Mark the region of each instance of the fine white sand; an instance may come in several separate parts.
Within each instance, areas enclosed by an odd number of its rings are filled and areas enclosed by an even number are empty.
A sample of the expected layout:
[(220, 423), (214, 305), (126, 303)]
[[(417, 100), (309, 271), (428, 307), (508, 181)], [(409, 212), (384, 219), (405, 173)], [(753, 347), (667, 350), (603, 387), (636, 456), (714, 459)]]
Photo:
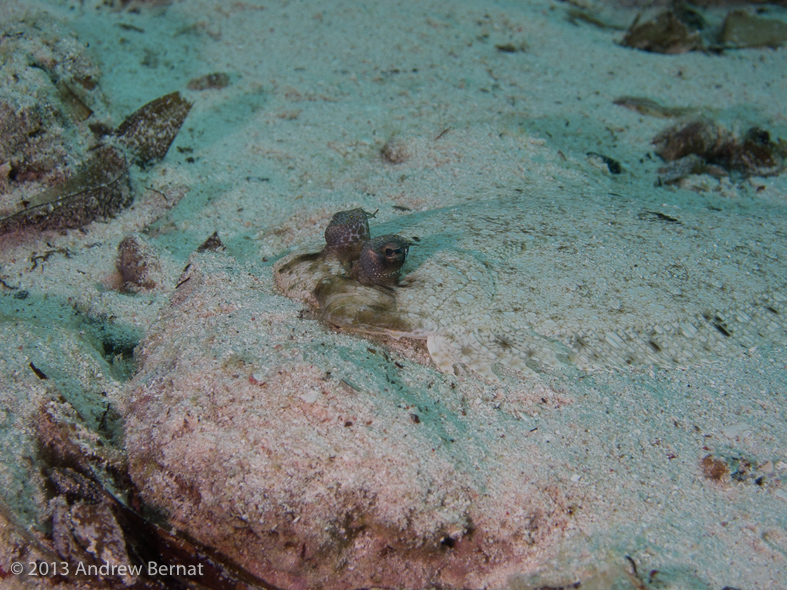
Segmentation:
[[(119, 413), (132, 476), (142, 498), (179, 528), (280, 587), (398, 587), (531, 588), (582, 583), (582, 588), (787, 588), (787, 356), (782, 346), (763, 341), (733, 357), (700, 366), (521, 375), (503, 370), (500, 383), (486, 382), (467, 370), (455, 376), (438, 372), (422, 344), (341, 334), (323, 325), (307, 307), (274, 292), (272, 264), (284, 254), (320, 237), (333, 212), (358, 207), (378, 212), (372, 223), (394, 227), (408, 213), (560, 187), (575, 208), (583, 191), (660, 204), (670, 216), (688, 199), (714, 210), (742, 209), (774, 220), (785, 216), (787, 177), (694, 177), (677, 187), (654, 187), (660, 162), (649, 141), (672, 122), (613, 105), (620, 95), (644, 96), (668, 106), (692, 108), (741, 133), (754, 124), (786, 139), (787, 49), (754, 49), (666, 56), (619, 47), (620, 32), (566, 19), (568, 4), (545, 1), (374, 2), (185, 0), (168, 4), (20, 0), (8, 3), (8, 17), (56, 24), (82, 43), (101, 71), (99, 82), (114, 125), (147, 101), (178, 89), (195, 104), (166, 159), (145, 171), (132, 170), (136, 202), (115, 219), (78, 230), (23, 233), (0, 237), (2, 292), (0, 355), (0, 475), (5, 531), (0, 539), (1, 571), (18, 555), (19, 527), (45, 536), (48, 507), (30, 423), (45, 404), (70, 406), (88, 430), (98, 429), (108, 402)], [(123, 292), (115, 265), (119, 241), (140, 234), (158, 268), (156, 288), (135, 294)], [(126, 363), (101, 355), (102, 344), (139, 346), (134, 379)], [(230, 74), (224, 89), (187, 90), (189, 80), (215, 72)], [(610, 22), (629, 23), (637, 11), (601, 5), (594, 10)], [(226, 248), (219, 253), (191, 254), (216, 230)], [(784, 293), (787, 261), (776, 260), (772, 289)], [(702, 462), (708, 455), (728, 468), (717, 480), (709, 476)], [(619, 160), (624, 171), (614, 176), (590, 151)], [(398, 164), (380, 155), (386, 143), (401, 151)], [(711, 25), (720, 23), (725, 10), (704, 11)], [(637, 564), (640, 582), (631, 580), (627, 555)], [(31, 362), (50, 377), (44, 382), (29, 369)], [(784, 10), (769, 6), (770, 17), (785, 19)], [(599, 273), (614, 277), (614, 266), (599, 266)], [(385, 537), (396, 550), (382, 552)]]

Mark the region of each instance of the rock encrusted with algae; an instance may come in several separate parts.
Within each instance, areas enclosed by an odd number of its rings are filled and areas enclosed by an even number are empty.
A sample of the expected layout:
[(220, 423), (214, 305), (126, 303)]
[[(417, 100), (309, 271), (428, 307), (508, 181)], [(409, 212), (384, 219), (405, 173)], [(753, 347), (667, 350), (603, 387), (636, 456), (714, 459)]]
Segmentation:
[(98, 83), (101, 73), (85, 46), (42, 12), (15, 20), (11, 15), (0, 24), (0, 217), (6, 216), (17, 202), (27, 200), (36, 192), (52, 186), (73, 175), (80, 164), (90, 159), (90, 148), (95, 145), (93, 129), (105, 124), (108, 119), (106, 100)]
[[(519, 371), (645, 365), (668, 366), (693, 364), (740, 353), (764, 343), (787, 341), (786, 246), (783, 236), (785, 209), (775, 209), (767, 216), (747, 211), (745, 207), (728, 203), (722, 212), (687, 202), (664, 213), (660, 203), (596, 194), (577, 195), (519, 195), (414, 214), (400, 220), (395, 230), (418, 241), (404, 269), (402, 285), (392, 288), (360, 284), (335, 262), (322, 260), (291, 264), (304, 254), (297, 252), (278, 263), (275, 274), (280, 291), (317, 307), (324, 321), (347, 330), (401, 338), (425, 339), (432, 359), (440, 370), (449, 373), (462, 365), (494, 381), (496, 364)], [(386, 226), (371, 233), (380, 233), (393, 228)]]
[(0, 110), (0, 235), (30, 228), (41, 230), (81, 227), (96, 219), (111, 217), (130, 205), (134, 197), (129, 179), (129, 168), (133, 160), (144, 166), (163, 158), (180, 129), (192, 105), (176, 91), (148, 102), (124, 120), (113, 134), (108, 118), (106, 101), (99, 86), (100, 72), (82, 45), (74, 38), (59, 33), (59, 28), (45, 17), (37, 16), (0, 26)]
[[(435, 378), (435, 371), (345, 334), (327, 334), (319, 323), (303, 317), (296, 303), (270, 292), (270, 271), (261, 277), (226, 254), (195, 254), (178, 290), (137, 351), (140, 369), (130, 385), (126, 437), (131, 475), (145, 502), (166, 509), (167, 524), (216, 549), (275, 586), (283, 588), (484, 588), (491, 572), (522, 571), (516, 560), (549, 548), (565, 531), (569, 501), (553, 482), (550, 470), (533, 468), (539, 461), (530, 441), (503, 428), (516, 420), (487, 403), (471, 402), (487, 388), (477, 383), (458, 384)], [(531, 450), (512, 479), (510, 459), (523, 444)], [(531, 403), (554, 394), (537, 385)]]

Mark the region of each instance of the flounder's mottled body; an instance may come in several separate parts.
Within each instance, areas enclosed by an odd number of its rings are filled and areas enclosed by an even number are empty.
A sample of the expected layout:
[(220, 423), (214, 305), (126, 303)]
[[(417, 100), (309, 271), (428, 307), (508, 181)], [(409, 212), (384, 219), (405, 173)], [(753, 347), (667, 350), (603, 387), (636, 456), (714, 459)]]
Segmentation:
[(723, 203), (724, 211), (686, 202), (675, 208), (613, 196), (588, 195), (579, 200), (517, 195), (413, 214), (379, 228), (373, 227), (372, 235), (394, 230), (409, 239), (418, 238), (404, 267), (402, 284), (393, 288), (359, 284), (345, 269), (329, 261), (308, 261), (294, 264), (302, 254), (293, 254), (276, 265), (276, 280), (282, 292), (317, 307), (325, 321), (350, 331), (426, 340), (429, 351), (439, 369), (448, 372), (461, 364), (491, 379), (496, 363), (521, 371), (572, 365), (582, 368), (639, 365), (687, 365), (741, 353), (760, 344), (787, 342), (787, 246), (784, 209), (758, 215), (735, 203)]

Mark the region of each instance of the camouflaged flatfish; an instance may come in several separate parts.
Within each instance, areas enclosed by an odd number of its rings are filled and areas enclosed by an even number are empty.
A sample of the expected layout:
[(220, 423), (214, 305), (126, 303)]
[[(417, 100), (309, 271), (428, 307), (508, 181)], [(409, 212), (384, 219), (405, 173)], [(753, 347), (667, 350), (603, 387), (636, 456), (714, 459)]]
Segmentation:
[(523, 194), (413, 214), (371, 228), (371, 236), (396, 232), (411, 242), (400, 285), (392, 288), (363, 285), (351, 278), (345, 263), (303, 253), (320, 249), (318, 244), (300, 250), (276, 263), (275, 276), (280, 292), (315, 306), (325, 321), (346, 330), (402, 338), (425, 339), (432, 358), (440, 371), (451, 372), (461, 365), (494, 380), (493, 366), (507, 366), (519, 371), (541, 371), (560, 366), (605, 367), (690, 365), (740, 353), (762, 344), (787, 342), (787, 239), (785, 209), (762, 210), (726, 201), (720, 210), (687, 201), (666, 210), (659, 201), (634, 200), (608, 195), (585, 195), (569, 198), (556, 194), (545, 196)]

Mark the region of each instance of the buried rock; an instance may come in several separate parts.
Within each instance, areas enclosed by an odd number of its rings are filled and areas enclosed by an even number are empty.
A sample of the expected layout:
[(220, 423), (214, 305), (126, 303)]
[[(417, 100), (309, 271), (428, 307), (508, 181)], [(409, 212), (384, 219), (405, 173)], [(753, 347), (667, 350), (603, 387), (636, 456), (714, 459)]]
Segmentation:
[(144, 165), (163, 158), (189, 111), (191, 104), (175, 92), (149, 102), (127, 118), (113, 134), (106, 100), (99, 84), (101, 72), (82, 42), (60, 29), (58, 24), (43, 14), (34, 14), (22, 19), (0, 24), (3, 58), (0, 68), (0, 235), (28, 228), (43, 230), (82, 227), (94, 220), (111, 217), (130, 205), (134, 197), (129, 180), (129, 163), (136, 161)]
[(129, 587), (147, 590), (200, 587), (216, 590), (278, 590), (230, 561), (173, 530), (167, 531), (150, 521), (116, 497), (97, 479), (68, 467), (48, 468), (47, 477), (56, 494), (50, 502), (52, 514), (52, 543), (60, 561), (59, 577), (67, 582), (77, 583), (87, 577), (101, 580), (106, 584), (98, 587)]
[[(502, 439), (484, 431), (493, 411), (477, 407), (464, 411), (464, 394), (430, 369), (381, 352), (362, 339), (327, 332), (318, 321), (304, 319), (297, 304), (269, 292), (265, 282), (239, 267), (225, 254), (192, 254), (188, 277), (139, 349), (140, 369), (131, 384), (129, 411), (126, 417), (130, 473), (144, 500), (167, 516), (168, 524), (228, 556), (259, 577), (282, 588), (344, 589), (377, 586), (406, 588), (483, 586), (488, 575), (521, 568), (521, 559), (560, 537), (567, 518), (563, 494), (534, 473), (510, 478), (498, 456), (513, 452), (514, 438)], [(496, 446), (495, 456), (487, 456), (487, 444)]]
[[(42, 189), (62, 180), (76, 164), (87, 159), (90, 146), (94, 144), (90, 125), (104, 121), (107, 117), (106, 101), (98, 82), (102, 73), (84, 45), (44, 14), (37, 13), (21, 20), (5, 19), (0, 23), (0, 43), (3, 49), (0, 64), (0, 167), (4, 168), (1, 194), (21, 190), (27, 193), (38, 188)], [(5, 201), (0, 194), (0, 210), (5, 209)]]

